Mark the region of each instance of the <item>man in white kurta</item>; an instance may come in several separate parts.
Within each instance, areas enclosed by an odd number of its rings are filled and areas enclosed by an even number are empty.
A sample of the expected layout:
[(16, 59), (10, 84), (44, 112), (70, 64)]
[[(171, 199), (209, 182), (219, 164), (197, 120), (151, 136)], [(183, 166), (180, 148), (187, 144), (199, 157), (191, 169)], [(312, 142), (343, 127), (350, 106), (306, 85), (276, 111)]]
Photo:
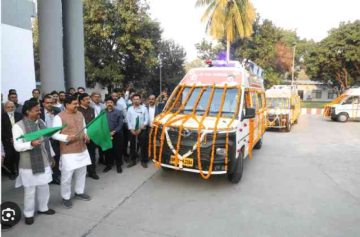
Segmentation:
[(71, 193), (72, 178), (74, 175), (75, 181), (75, 198), (78, 198), (82, 200), (88, 201), (92, 198), (84, 192), (85, 188), (86, 172), (87, 172), (86, 168), (91, 162), (90, 156), (85, 143), (89, 141), (89, 140), (86, 134), (85, 123), (83, 115), (77, 110), (79, 106), (77, 98), (72, 96), (66, 98), (64, 102), (65, 108), (61, 113), (54, 117), (53, 126), (55, 127), (62, 126), (64, 123), (68, 125), (61, 131), (53, 135), (53, 139), (60, 141), (60, 169), (62, 174), (61, 177), (61, 196), (63, 200), (63, 204), (65, 208), (72, 208)]
[(37, 200), (38, 214), (54, 215), (55, 211), (48, 208), (48, 204), (50, 195), (48, 182), (49, 184), (52, 180), (52, 172), (51, 167), (53, 167), (55, 161), (53, 158), (55, 154), (48, 139), (41, 138), (37, 140), (29, 141), (25, 139), (16, 139), (25, 134), (38, 131), (46, 128), (45, 122), (39, 119), (40, 113), (40, 107), (36, 101), (27, 101), (24, 105), (25, 117), (14, 125), (12, 129), (15, 150), (20, 153), (19, 172), (19, 176), (17, 177), (15, 186), (16, 188), (24, 186), (25, 195), (24, 196), (24, 209), (25, 223), (29, 225), (33, 224), (34, 220), (35, 204), (35, 199)]

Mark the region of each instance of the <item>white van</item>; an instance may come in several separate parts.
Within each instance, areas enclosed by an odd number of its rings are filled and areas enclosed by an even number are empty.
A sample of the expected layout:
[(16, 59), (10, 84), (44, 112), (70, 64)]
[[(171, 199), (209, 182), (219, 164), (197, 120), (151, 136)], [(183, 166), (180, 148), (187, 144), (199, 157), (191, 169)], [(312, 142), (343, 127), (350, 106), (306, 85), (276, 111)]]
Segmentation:
[(283, 85), (274, 85), (273, 87), (266, 91), (267, 121), (267, 128), (278, 128), (280, 129), (285, 128), (287, 132), (290, 132), (293, 124), (298, 124), (298, 119), (301, 113), (300, 97), (298, 94), (295, 86)]
[(353, 88), (348, 90), (343, 94), (339, 96), (339, 97), (329, 104), (325, 105), (324, 112), (324, 117), (330, 118), (334, 121), (345, 122), (349, 120), (349, 119), (358, 120), (360, 119), (360, 88)]
[(157, 165), (166, 170), (174, 169), (184, 171), (199, 173), (205, 179), (209, 178), (211, 174), (227, 174), (230, 181), (237, 184), (241, 179), (243, 171), (243, 160), (247, 157), (251, 157), (253, 148), (261, 149), (266, 123), (265, 93), (262, 76), (264, 71), (252, 63), (247, 63), (216, 61), (211, 63), (210, 67), (193, 69), (186, 75), (174, 91), (168, 101), (163, 112), (156, 117), (149, 135), (149, 155)]

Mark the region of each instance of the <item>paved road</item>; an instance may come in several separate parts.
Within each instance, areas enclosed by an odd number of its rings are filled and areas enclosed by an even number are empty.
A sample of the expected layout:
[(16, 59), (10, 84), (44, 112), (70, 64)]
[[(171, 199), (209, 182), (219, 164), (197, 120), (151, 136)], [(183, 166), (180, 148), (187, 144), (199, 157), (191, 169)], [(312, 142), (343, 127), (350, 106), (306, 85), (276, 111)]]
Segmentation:
[[(69, 210), (62, 208), (58, 186), (51, 186), (51, 197), (50, 206), (56, 210), (57, 214), (53, 216), (36, 216), (34, 226), (25, 226), (23, 220), (13, 230), (3, 233), (4, 237), (17, 236), (142, 236), (150, 237), (161, 236), (307, 236), (358, 237), (360, 230), (360, 122), (350, 122), (343, 124), (326, 120), (319, 116), (302, 116), (298, 125), (294, 126), (291, 133), (272, 131), (266, 133), (263, 148), (253, 153), (253, 158), (245, 161), (244, 175), (241, 183), (235, 185), (228, 182), (225, 176), (214, 176), (207, 180), (202, 180), (200, 175), (182, 172), (165, 172), (152, 166), (145, 171), (140, 165), (126, 170), (119, 176), (114, 170), (105, 174), (101, 173), (98, 182), (87, 178), (87, 191), (93, 198), (90, 202), (74, 201), (74, 207)], [(23, 189), (13, 189), (14, 182), (5, 178), (2, 184), (2, 199), (22, 204)]]

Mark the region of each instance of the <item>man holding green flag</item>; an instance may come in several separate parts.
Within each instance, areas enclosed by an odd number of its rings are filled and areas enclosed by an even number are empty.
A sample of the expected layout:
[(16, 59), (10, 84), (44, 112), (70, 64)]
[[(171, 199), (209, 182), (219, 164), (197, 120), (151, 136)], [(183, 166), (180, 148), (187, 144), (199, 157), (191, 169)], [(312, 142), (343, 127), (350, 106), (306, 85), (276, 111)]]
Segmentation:
[(56, 116), (54, 117), (53, 126), (58, 127), (65, 124), (69, 125), (59, 132), (53, 135), (53, 139), (60, 141), (60, 155), (61, 164), (60, 168), (62, 173), (61, 178), (61, 196), (63, 200), (63, 204), (65, 208), (72, 208), (71, 193), (72, 179), (74, 176), (75, 182), (75, 198), (85, 201), (91, 200), (91, 197), (85, 193), (85, 184), (86, 180), (87, 166), (91, 164), (90, 156), (86, 145), (89, 141), (87, 134), (85, 120), (82, 114), (78, 110), (79, 105), (78, 98), (74, 96), (68, 96), (64, 102), (65, 109)]
[[(58, 128), (46, 129), (45, 122), (39, 119), (40, 113), (40, 107), (37, 101), (26, 101), (23, 107), (23, 114), (25, 117), (14, 125), (12, 129), (15, 150), (20, 153), (19, 171), (19, 175), (16, 181), (15, 188), (24, 186), (25, 195), (24, 200), (24, 209), (25, 223), (29, 225), (33, 224), (34, 218), (35, 206), (38, 206), (38, 214), (54, 215), (55, 211), (48, 208), (48, 204), (50, 196), (49, 187), (48, 183), (52, 182), (52, 174), (51, 167), (55, 166), (55, 161), (53, 158), (55, 155), (51, 146), (49, 139), (43, 138), (43, 136), (48, 136), (62, 128)], [(37, 200), (37, 205), (35, 205), (35, 200)]]
[(115, 108), (115, 102), (112, 97), (107, 97), (105, 101), (106, 107), (105, 113), (107, 120), (107, 127), (108, 135), (110, 135), (112, 139), (112, 148), (105, 152), (106, 167), (103, 172), (106, 173), (111, 169), (115, 162), (117, 170), (117, 173), (122, 173), (123, 155), (122, 149), (123, 141), (122, 142), (123, 136), (122, 132), (123, 122), (123, 113), (119, 110)]
[(128, 167), (136, 166), (137, 146), (139, 142), (141, 150), (141, 165), (145, 168), (147, 168), (148, 159), (147, 152), (147, 135), (146, 128), (149, 122), (149, 117), (148, 112), (145, 106), (141, 105), (141, 96), (138, 94), (134, 94), (131, 99), (133, 106), (128, 108), (127, 117), (128, 126), (130, 137), (130, 145), (131, 161)]

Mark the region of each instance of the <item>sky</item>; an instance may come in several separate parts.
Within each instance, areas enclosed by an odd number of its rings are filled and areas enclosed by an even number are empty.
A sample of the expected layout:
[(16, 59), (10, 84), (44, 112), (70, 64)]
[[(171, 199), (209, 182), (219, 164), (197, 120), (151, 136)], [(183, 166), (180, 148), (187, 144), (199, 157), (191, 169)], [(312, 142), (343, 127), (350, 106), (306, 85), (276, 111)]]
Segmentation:
[[(311, 39), (319, 41), (326, 37), (329, 30), (338, 27), (340, 22), (345, 21), (354, 21), (360, 18), (360, 0), (262, 0), (250, 0), (257, 12), (264, 19), (268, 19), (274, 22), (275, 25), (284, 29), (295, 30), (301, 38)], [(150, 7), (150, 13), (152, 17), (160, 22), (164, 32), (163, 35), (165, 39), (172, 39), (177, 43), (183, 46), (187, 54), (187, 62), (191, 61), (196, 58), (196, 51), (195, 44), (200, 42), (204, 38), (211, 40), (212, 38), (205, 33), (205, 24), (201, 23), (201, 18), (205, 8), (195, 8), (196, 0), (147, 0)]]

